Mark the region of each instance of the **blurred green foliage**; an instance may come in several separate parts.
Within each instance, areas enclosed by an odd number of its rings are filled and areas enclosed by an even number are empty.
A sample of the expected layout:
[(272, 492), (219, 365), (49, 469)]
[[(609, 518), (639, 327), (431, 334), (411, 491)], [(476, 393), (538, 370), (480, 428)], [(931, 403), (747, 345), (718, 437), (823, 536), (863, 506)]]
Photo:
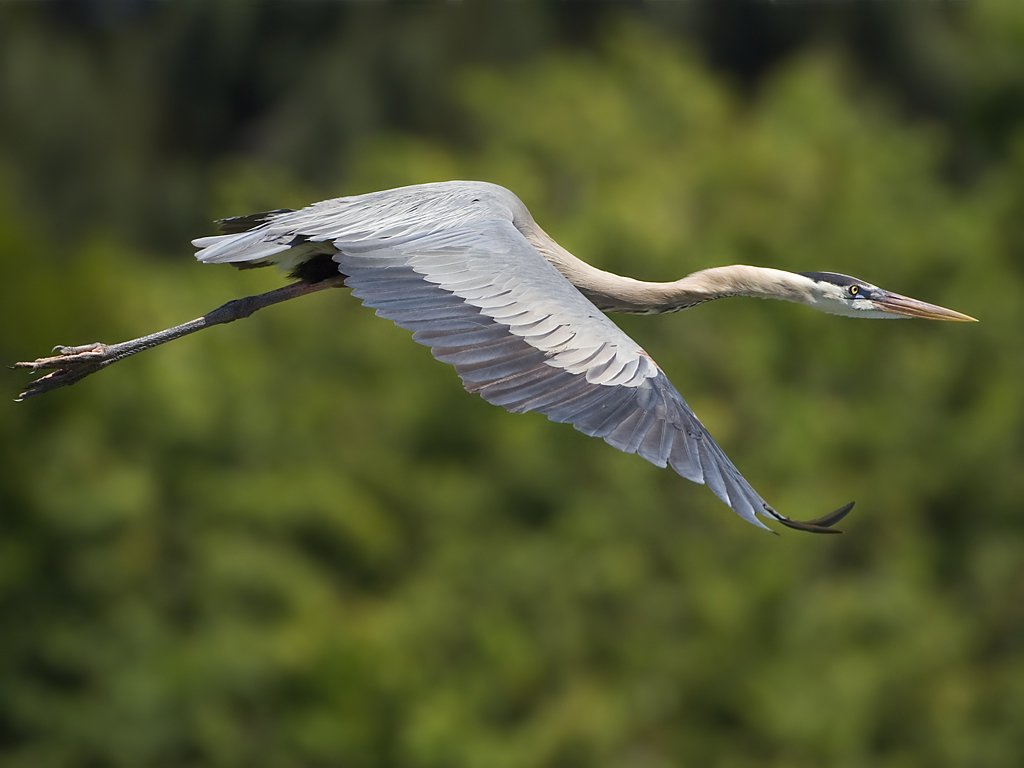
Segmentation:
[[(767, 536), (736, 519), (709, 492), (535, 415), (511, 416), (463, 393), (454, 374), (341, 291), (297, 301), (142, 356), (71, 389), (0, 410), (5, 460), (0, 471), (0, 763), (4, 766), (809, 766), (1018, 766), (1024, 751), (1024, 465), (1024, 356), (1020, 344), (1024, 282), (1024, 9), (1015, 3), (748, 6), (709, 2), (648, 8), (463, 7), (162, 3), (15, 5), (0, 9), (0, 247), (8, 272), (0, 288), (0, 358), (30, 359), (54, 344), (123, 339), (195, 316), (229, 298), (279, 285), (280, 275), (195, 266), (186, 243), (214, 218), (409, 183), (450, 178), (485, 178), (514, 188), (545, 228), (577, 255), (611, 270), (661, 280), (724, 262), (841, 271), (981, 317), (979, 326), (850, 322), (789, 306), (725, 300), (673, 317), (621, 320), (659, 361), (753, 484), (784, 513), (807, 518), (856, 497), (845, 537)], [(3, 379), (12, 395), (25, 378), (11, 371)]]

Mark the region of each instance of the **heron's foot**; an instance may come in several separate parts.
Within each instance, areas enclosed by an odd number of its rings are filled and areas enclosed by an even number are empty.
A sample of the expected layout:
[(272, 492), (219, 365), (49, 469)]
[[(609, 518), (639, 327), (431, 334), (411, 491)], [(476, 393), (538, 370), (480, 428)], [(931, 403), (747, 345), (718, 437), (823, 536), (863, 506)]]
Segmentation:
[(34, 374), (49, 371), (31, 382), (15, 401), (19, 401), (64, 386), (68, 386), (97, 371), (114, 360), (110, 347), (99, 342), (75, 346), (57, 346), (52, 350), (58, 354), (26, 362), (17, 362), (12, 367), (16, 369), (25, 369)]

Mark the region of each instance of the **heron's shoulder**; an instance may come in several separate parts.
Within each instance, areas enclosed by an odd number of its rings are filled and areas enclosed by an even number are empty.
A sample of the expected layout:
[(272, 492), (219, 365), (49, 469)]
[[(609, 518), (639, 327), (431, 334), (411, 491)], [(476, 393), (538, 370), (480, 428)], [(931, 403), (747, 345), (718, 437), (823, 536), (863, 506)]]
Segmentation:
[(465, 180), (454, 180), (413, 185), (322, 201), (309, 207), (323, 214), (348, 210), (370, 212), (383, 216), (390, 215), (437, 220), (444, 219), (453, 223), (467, 223), (474, 220), (506, 219), (512, 221), (524, 220), (530, 216), (528, 209), (511, 190), (492, 182)]
[(457, 201), (461, 203), (478, 202), (492, 202), (497, 204), (514, 202), (522, 204), (518, 197), (510, 190), (496, 183), (476, 180), (453, 180), (449, 181), (432, 182), (401, 187), (370, 194), (391, 195), (396, 197), (431, 198)]

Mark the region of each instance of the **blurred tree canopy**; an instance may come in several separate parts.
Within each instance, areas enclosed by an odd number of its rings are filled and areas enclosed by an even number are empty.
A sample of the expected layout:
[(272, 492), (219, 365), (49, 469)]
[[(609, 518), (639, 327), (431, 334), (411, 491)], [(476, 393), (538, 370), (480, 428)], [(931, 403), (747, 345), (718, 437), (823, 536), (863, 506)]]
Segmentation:
[[(621, 322), (659, 361), (742, 470), (781, 511), (808, 517), (856, 497), (846, 537), (767, 536), (739, 522), (705, 490), (535, 415), (511, 416), (463, 393), (453, 372), (339, 290), (293, 303), (146, 355), (69, 390), (0, 410), (5, 460), (0, 471), (0, 765), (7, 766), (819, 766), (1017, 766), (1024, 751), (1024, 525), (1024, 361), (1019, 338), (1024, 322), (1024, 7), (1008, 2), (837, 4), (696, 2), (674, 5), (164, 3), (160, 2), (8, 4), (0, 8), (0, 246), (9, 274), (0, 287), (0, 350), (7, 361), (34, 357), (56, 342), (115, 341), (192, 317), (230, 298), (279, 285), (280, 275), (195, 266), (187, 244), (215, 218), (432, 179), (483, 178), (515, 189), (547, 230), (580, 257), (611, 270), (657, 280), (725, 262), (846, 272), (981, 317), (979, 326), (849, 322), (786, 305), (724, 300), (677, 316)], [(14, 394), (24, 377), (8, 371), (5, 387)]]

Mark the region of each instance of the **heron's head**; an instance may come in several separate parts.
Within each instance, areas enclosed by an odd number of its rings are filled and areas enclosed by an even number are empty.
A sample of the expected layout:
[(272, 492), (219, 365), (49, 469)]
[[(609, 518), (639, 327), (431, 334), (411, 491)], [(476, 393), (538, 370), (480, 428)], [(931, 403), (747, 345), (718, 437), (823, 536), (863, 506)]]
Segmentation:
[(810, 289), (813, 306), (828, 313), (851, 317), (880, 319), (899, 318), (913, 318), (965, 322), (976, 322), (975, 318), (952, 310), (887, 291), (857, 278), (832, 272), (802, 272), (801, 275), (812, 282)]

